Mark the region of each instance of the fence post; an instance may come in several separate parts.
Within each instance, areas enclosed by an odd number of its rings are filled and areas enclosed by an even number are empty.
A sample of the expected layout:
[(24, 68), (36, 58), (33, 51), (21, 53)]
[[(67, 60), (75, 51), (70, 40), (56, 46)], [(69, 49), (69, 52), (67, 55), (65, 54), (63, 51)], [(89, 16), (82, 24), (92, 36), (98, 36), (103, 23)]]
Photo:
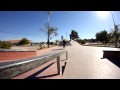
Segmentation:
[(57, 59), (57, 69), (59, 75), (60, 73), (60, 56), (58, 56)]

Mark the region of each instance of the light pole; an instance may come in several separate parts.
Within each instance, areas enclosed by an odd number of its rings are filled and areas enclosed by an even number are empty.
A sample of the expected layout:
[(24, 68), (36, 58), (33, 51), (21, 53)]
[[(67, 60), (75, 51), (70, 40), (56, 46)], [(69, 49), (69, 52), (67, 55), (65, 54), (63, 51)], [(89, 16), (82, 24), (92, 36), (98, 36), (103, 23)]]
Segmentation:
[(30, 33), (30, 46), (32, 44), (31, 35)]
[(67, 31), (66, 33), (66, 41), (67, 39)]
[(49, 40), (50, 36), (49, 31), (49, 15), (52, 13), (49, 11), (47, 11), (48, 17), (48, 39), (47, 43), (48, 45), (48, 49), (50, 47), (49, 44)]
[(113, 18), (114, 27), (114, 29), (116, 24), (115, 23), (114, 17), (112, 12), (111, 10), (112, 20)]
[[(113, 18), (114, 28), (115, 34), (117, 34), (117, 25), (115, 23), (114, 17), (112, 12), (111, 10), (112, 20)], [(116, 40), (115, 38), (116, 41), (115, 42), (115, 47), (117, 47), (117, 35), (115, 35)]]

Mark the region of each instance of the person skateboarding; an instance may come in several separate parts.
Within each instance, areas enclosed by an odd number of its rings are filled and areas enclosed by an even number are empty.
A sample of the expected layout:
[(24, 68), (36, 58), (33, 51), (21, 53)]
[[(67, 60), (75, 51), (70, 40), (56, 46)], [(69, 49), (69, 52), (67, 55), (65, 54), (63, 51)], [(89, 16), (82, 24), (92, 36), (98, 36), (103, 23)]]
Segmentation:
[(63, 40), (63, 48), (65, 48), (66, 44), (66, 42), (67, 41)]

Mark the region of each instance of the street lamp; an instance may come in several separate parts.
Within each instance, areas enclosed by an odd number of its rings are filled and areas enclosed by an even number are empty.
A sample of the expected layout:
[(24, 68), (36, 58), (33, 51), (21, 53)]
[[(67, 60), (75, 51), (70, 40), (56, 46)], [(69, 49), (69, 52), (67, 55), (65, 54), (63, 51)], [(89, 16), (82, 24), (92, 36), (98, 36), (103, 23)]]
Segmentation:
[(114, 27), (114, 29), (116, 25), (115, 22), (114, 17), (112, 12), (111, 10), (112, 20), (113, 18)]
[(30, 46), (32, 44), (31, 35), (30, 33)]
[(113, 19), (114, 25), (115, 35), (116, 33), (115, 38), (116, 38), (115, 47), (117, 47), (118, 34), (117, 30), (118, 32), (118, 26), (120, 25), (116, 25), (115, 22), (112, 11), (111, 12), (112, 17)]
[(50, 47), (49, 44), (49, 40), (50, 36), (49, 31), (49, 15), (52, 13), (49, 11), (47, 11), (48, 17), (48, 43), (47, 41), (48, 45), (48, 49)]
[(66, 33), (66, 41), (67, 39), (67, 31)]
[[(111, 12), (112, 18), (113, 20), (115, 33), (117, 34), (117, 25), (115, 23), (114, 17), (112, 11)], [(117, 35), (116, 38), (115, 47), (117, 47)]]

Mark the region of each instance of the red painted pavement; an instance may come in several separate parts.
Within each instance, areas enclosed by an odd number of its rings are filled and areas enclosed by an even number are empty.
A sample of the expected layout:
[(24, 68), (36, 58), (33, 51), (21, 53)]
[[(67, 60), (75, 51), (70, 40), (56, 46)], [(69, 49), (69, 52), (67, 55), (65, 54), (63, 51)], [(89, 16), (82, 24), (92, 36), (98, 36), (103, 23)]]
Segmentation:
[[(34, 76), (31, 78), (27, 78), (30, 79), (61, 79), (62, 77), (62, 65), (63, 67), (66, 61), (67, 63), (66, 56), (65, 55), (67, 54), (64, 54), (60, 56), (61, 62), (60, 61), (61, 67), (61, 71), (59, 76), (57, 73), (57, 67), (56, 58), (38, 67), (27, 72), (17, 76), (11, 79), (25, 79), (30, 76), (32, 75)], [(45, 71), (39, 72), (46, 67), (49, 66), (49, 67), (44, 70)], [(33, 74), (37, 73), (38, 74), (34, 75)]]
[(58, 46), (56, 46), (54, 47), (48, 48), (40, 50), (35, 51), (23, 52), (0, 52), (0, 62), (14, 61), (17, 60), (31, 58), (37, 56), (38, 56), (53, 49), (58, 48)]

